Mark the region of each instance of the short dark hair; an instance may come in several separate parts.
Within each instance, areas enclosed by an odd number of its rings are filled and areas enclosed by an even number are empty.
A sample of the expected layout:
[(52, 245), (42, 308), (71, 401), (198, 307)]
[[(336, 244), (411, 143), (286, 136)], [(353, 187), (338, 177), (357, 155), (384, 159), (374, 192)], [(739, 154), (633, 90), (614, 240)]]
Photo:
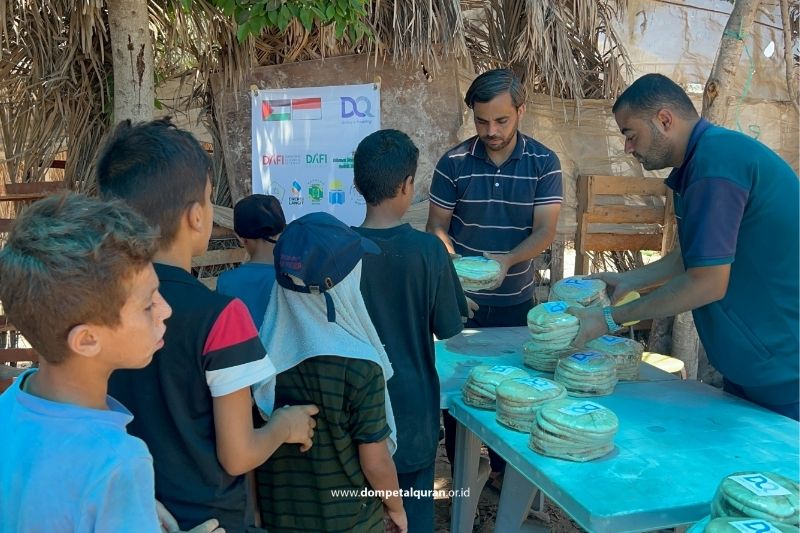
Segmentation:
[(471, 109), (473, 108), (475, 103), (483, 103), (488, 102), (497, 96), (504, 93), (509, 93), (512, 99), (513, 105), (517, 108), (524, 104), (526, 99), (525, 90), (520, 81), (510, 69), (494, 69), (485, 72), (478, 76), (472, 83), (466, 93), (464, 100), (466, 105)]
[(683, 89), (669, 78), (660, 74), (646, 74), (635, 81), (619, 96), (612, 108), (612, 112), (616, 113), (624, 107), (628, 108), (637, 115), (654, 116), (661, 108), (668, 108), (684, 118), (690, 119), (697, 118), (698, 114), (693, 104)]
[(131, 278), (149, 265), (157, 249), (158, 233), (133, 209), (120, 201), (107, 202), (74, 193), (62, 196), (53, 196), (40, 200), (24, 211), (16, 221), (0, 254), (0, 299), (9, 318), (46, 362), (57, 364), (68, 356), (67, 338), (71, 329), (80, 324), (90, 323), (113, 328), (120, 324), (120, 312), (129, 297)]
[(411, 139), (403, 132), (393, 129), (384, 129), (373, 133), (364, 138), (359, 144), (354, 155), (354, 183), (369, 205), (376, 205), (387, 199), (395, 198), (399, 188), (407, 177), (415, 175), (417, 167), (419, 151)]
[(181, 216), (195, 201), (202, 204), (209, 199), (203, 197), (211, 168), (210, 157), (192, 134), (177, 127), (167, 118), (133, 124), (128, 119), (119, 124), (102, 149), (96, 168), (97, 185), (101, 197), (123, 199), (141, 213), (153, 225), (160, 229), (162, 248), (172, 244), (178, 231)]

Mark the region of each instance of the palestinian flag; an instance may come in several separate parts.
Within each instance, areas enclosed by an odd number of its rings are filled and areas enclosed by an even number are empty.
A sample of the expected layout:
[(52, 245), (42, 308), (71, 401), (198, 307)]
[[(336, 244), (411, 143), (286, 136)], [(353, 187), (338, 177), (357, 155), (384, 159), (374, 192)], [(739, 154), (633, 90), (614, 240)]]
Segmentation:
[(291, 99), (291, 114), (293, 120), (316, 120), (321, 119), (321, 98), (304, 98), (300, 99)]
[(262, 120), (267, 121), (278, 121), (291, 120), (291, 100), (262, 100)]

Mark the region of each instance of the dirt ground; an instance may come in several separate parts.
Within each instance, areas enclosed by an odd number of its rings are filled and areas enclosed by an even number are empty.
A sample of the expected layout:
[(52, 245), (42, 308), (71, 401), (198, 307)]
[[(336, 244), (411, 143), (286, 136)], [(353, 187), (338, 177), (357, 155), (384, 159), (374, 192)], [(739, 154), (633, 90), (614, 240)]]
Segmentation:
[[(487, 486), (483, 490), (479, 500), (476, 519), (474, 523), (473, 532), (478, 533), (490, 533), (495, 531), (495, 521), (499, 499), (499, 492), (495, 489)], [(540, 523), (553, 533), (583, 533), (584, 531), (572, 521), (556, 506), (546, 498), (544, 512), (540, 513), (531, 512), (530, 518)], [(452, 480), (450, 472), (450, 465), (445, 453), (443, 444), (440, 444), (436, 465), (435, 488), (447, 490), (452, 488)], [(435, 533), (450, 533), (450, 512), (451, 502), (449, 498), (435, 500)], [(485, 447), (482, 452), (486, 453)]]

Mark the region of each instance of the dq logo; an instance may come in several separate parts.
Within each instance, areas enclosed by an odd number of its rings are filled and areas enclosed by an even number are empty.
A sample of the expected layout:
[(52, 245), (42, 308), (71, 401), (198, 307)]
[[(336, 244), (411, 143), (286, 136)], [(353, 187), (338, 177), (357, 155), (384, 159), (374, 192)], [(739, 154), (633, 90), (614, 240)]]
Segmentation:
[(565, 408), (559, 409), (566, 414), (574, 415), (578, 415), (589, 414), (596, 411), (600, 411), (604, 409), (604, 407), (600, 405), (588, 401), (584, 402), (575, 403)]
[(366, 117), (375, 117), (371, 112), (371, 103), (369, 99), (363, 96), (360, 96), (354, 99), (349, 97), (340, 97), (341, 103), (341, 117), (346, 118), (357, 117), (361, 118)]
[(577, 352), (571, 355), (570, 358), (580, 363), (584, 363), (591, 360), (601, 356), (601, 353), (588, 351), (586, 352)]
[(759, 496), (773, 496), (790, 495), (789, 490), (762, 474), (758, 473), (750, 473), (731, 477), (727, 478), (740, 484), (746, 488), (751, 492)]
[(752, 520), (747, 520), (732, 522), (730, 522), (730, 525), (743, 532), (764, 533), (780, 533), (781, 530), (777, 528), (770, 523), (766, 521), (758, 519), (754, 519)]

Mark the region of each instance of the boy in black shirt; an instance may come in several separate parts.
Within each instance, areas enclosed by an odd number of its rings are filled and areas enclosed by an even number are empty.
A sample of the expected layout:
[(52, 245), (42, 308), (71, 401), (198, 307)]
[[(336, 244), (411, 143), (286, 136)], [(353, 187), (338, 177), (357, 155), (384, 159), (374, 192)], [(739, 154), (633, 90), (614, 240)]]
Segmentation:
[(439, 239), (401, 222), (414, 197), (414, 175), (417, 167), (418, 149), (407, 135), (397, 130), (380, 130), (362, 140), (354, 155), (355, 186), (367, 201), (366, 219), (356, 231), (379, 245), (382, 254), (364, 256), (361, 288), (368, 312), (391, 360), (395, 373), (387, 386), (394, 409), (398, 438), (398, 448), (394, 456), (401, 489), (429, 491), (428, 497), (404, 497), (410, 532), (432, 532), (434, 523), (433, 489), (435, 460), (439, 437), (440, 390), (435, 364), (433, 335), (440, 339), (452, 337), (463, 329), (462, 316), (467, 314), (466, 302), (447, 251)]

